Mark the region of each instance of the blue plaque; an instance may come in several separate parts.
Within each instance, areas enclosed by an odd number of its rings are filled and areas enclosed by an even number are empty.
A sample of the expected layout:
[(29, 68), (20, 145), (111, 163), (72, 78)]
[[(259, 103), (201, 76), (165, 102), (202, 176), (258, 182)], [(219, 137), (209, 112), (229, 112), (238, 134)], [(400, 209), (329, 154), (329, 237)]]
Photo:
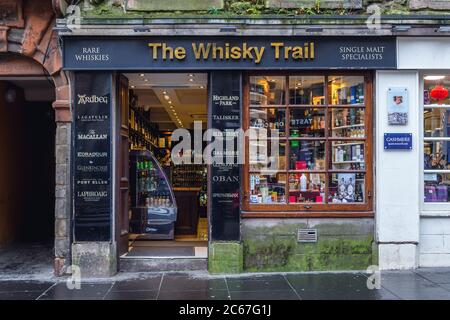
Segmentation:
[(387, 150), (411, 150), (412, 148), (412, 134), (410, 133), (385, 133), (384, 136), (384, 149)]

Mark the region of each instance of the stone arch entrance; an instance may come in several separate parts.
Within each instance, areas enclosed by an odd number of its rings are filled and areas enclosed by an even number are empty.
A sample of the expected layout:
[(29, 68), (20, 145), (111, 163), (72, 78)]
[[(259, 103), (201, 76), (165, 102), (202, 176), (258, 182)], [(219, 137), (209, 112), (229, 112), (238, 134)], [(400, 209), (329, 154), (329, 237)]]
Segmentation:
[(52, 0), (39, 1), (29, 0), (4, 0), (0, 5), (0, 10), (3, 14), (0, 18), (0, 77), (46, 75), (53, 82), (55, 89), (55, 99), (52, 104), (55, 114), (56, 129), (55, 146), (55, 157), (56, 161), (55, 170), (55, 260), (54, 268), (58, 276), (66, 265), (70, 263), (70, 173), (69, 160), (70, 148), (71, 116), (70, 83), (67, 75), (62, 69), (62, 62), (57, 33), (54, 29), (56, 19), (60, 14), (60, 1)]

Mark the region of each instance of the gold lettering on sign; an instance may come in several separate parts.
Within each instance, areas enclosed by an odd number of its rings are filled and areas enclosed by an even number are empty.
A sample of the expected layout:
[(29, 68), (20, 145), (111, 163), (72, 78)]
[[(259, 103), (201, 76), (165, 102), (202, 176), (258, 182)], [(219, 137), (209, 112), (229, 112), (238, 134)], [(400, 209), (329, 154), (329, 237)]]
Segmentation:
[[(239, 45), (232, 45), (228, 42), (223, 44), (204, 42), (197, 43), (193, 42), (191, 46), (193, 56), (198, 61), (202, 60), (206, 61), (210, 59), (223, 61), (234, 60), (246, 60), (253, 61), (253, 63), (258, 64), (262, 61), (266, 50), (266, 46), (255, 46), (245, 42)], [(302, 45), (297, 46), (287, 45), (283, 42), (274, 42), (270, 44), (273, 51), (275, 60), (311, 60), (315, 59), (314, 42), (306, 42)], [(163, 59), (163, 61), (168, 60), (182, 60), (186, 58), (187, 54), (187, 49), (182, 46), (174, 48), (164, 43), (147, 43), (151, 51), (151, 56), (153, 60)]]

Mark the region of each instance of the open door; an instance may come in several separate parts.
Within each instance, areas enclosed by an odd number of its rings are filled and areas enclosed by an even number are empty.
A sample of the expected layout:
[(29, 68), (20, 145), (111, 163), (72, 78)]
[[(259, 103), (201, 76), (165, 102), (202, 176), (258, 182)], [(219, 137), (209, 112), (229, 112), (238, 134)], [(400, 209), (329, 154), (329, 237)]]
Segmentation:
[(116, 191), (117, 196), (115, 201), (116, 215), (116, 236), (118, 255), (119, 257), (128, 251), (129, 216), (128, 214), (129, 208), (129, 126), (129, 97), (128, 80), (124, 75), (120, 74), (117, 77), (117, 103), (116, 108), (117, 122), (117, 148), (116, 185), (117, 190)]

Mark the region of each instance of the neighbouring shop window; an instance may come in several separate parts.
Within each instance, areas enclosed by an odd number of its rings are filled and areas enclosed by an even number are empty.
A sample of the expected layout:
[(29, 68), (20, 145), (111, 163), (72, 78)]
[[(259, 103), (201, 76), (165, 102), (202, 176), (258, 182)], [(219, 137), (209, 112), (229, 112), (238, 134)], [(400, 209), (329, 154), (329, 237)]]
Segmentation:
[[(247, 129), (254, 130), (263, 136), (268, 136), (267, 142), (263, 143), (250, 134), (247, 145), (248, 163), (246, 174), (246, 209), (259, 211), (350, 210), (365, 210), (369, 208), (371, 192), (371, 130), (369, 119), (371, 112), (370, 94), (367, 89), (371, 78), (365, 74), (347, 75), (335, 74), (315, 75), (250, 75), (248, 83), (248, 99), (246, 108), (248, 117)], [(278, 146), (278, 156), (271, 156), (272, 147), (275, 142)], [(275, 162), (276, 166), (266, 166)], [(275, 129), (279, 133), (274, 137)]]
[(423, 139), (424, 161), (424, 203), (446, 203), (450, 202), (450, 166), (449, 162), (450, 146), (450, 100), (448, 90), (450, 87), (450, 75), (426, 75), (424, 78), (423, 110), (424, 114), (424, 135)]

